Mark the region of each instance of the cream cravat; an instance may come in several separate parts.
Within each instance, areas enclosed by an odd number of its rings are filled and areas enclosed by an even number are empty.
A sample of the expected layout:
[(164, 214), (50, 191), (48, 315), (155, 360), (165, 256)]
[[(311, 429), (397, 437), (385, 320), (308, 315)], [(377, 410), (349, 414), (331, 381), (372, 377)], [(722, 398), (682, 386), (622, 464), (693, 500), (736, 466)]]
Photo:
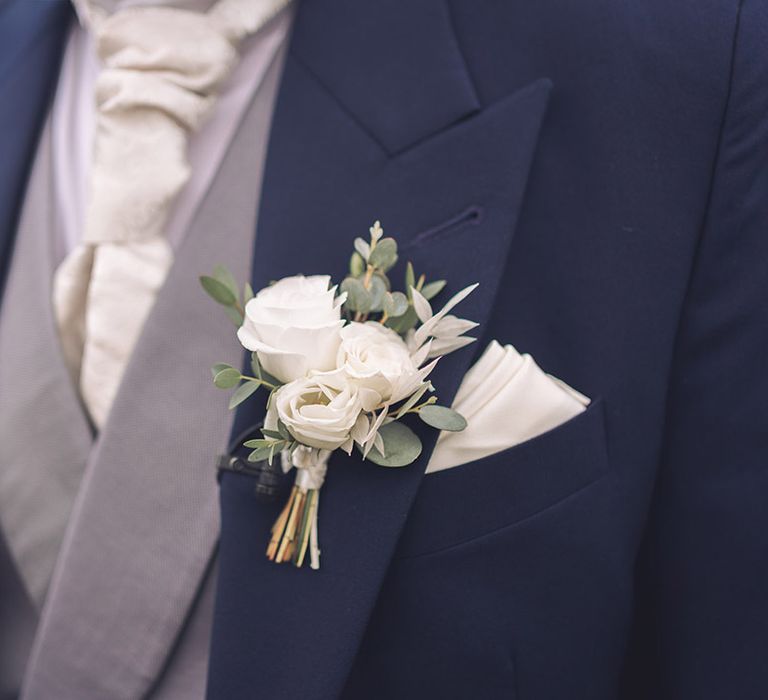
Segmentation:
[(218, 90), (236, 63), (241, 39), (259, 29), (283, 7), (289, 0), (219, 0), (206, 14), (163, 6), (133, 6), (107, 15), (96, 2), (85, 3), (85, 19), (93, 34), (102, 68), (96, 83), (96, 131), (84, 231), (80, 245), (61, 263), (54, 277), (53, 300), (64, 356), (95, 426), (100, 429), (106, 420), (126, 366), (148, 314), (172, 264), (173, 254), (164, 231), (173, 202), (190, 177), (187, 149), (189, 135), (198, 129), (213, 105)]

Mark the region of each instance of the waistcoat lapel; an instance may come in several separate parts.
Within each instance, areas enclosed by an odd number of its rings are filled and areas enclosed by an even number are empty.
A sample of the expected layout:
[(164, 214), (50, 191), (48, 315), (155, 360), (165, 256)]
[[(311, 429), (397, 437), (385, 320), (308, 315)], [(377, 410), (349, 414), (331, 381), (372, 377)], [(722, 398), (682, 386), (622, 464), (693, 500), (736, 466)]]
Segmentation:
[[(460, 307), (460, 315), (483, 323), (489, 314), (516, 222), (549, 90), (549, 81), (540, 80), (491, 105), (481, 105), (464, 64), (443, 2), (358, 3), (347, 0), (307, 0), (300, 8), (276, 114), (265, 180), (253, 277), (255, 290), (289, 273), (330, 273), (339, 281), (344, 275), (353, 237), (364, 234), (375, 218), (381, 220), (387, 234), (398, 237), (402, 254), (431, 279), (447, 278), (450, 284), (443, 297), (476, 280), (482, 284)], [(422, 431), (423, 457), (405, 469), (383, 469), (343, 455), (333, 456), (319, 504), (322, 566), (319, 571), (269, 563), (264, 555), (270, 527), (283, 503), (264, 505), (254, 500), (250, 477), (226, 473), (221, 484), (222, 524), (218, 589), (209, 682), (210, 698), (246, 697), (264, 687), (269, 697), (315, 699), (339, 696), (436, 437), (436, 431)], [(449, 405), (473, 354), (466, 349), (443, 359), (432, 377), (442, 403)], [(255, 401), (238, 411), (238, 430), (261, 419), (260, 402)], [(401, 280), (402, 264), (393, 277)]]
[(216, 178), (176, 256), (176, 260), (131, 359), (107, 423), (92, 454), (70, 522), (43, 615), (26, 680), (24, 698), (101, 697), (117, 700), (144, 697), (156, 678), (181, 628), (212, 555), (218, 534), (215, 470), (216, 456), (226, 448), (231, 419), (227, 395), (212, 388), (209, 369), (213, 362), (240, 355), (232, 324), (206, 299), (197, 279), (217, 261), (227, 265), (243, 280), (248, 274), (249, 260), (242, 252), (252, 248), (262, 160), (255, 144), (264, 143), (271, 118), (271, 98), (281, 68), (277, 60), (268, 72), (260, 94), (246, 116)]
[(61, 355), (51, 305), (51, 283), (54, 267), (52, 239), (56, 231), (50, 137), (50, 127), (45, 127), (26, 194), (0, 318), (0, 523), (30, 596), (39, 609), (42, 605), (72, 507), (92, 444), (92, 433)]
[(30, 2), (26, 0), (8, 0), (0, 5), (0, 124), (0, 153), (2, 160), (0, 171), (0, 297), (2, 292), (15, 234), (24, 189), (41, 127), (43, 123), (58, 71), (66, 32), (72, 13), (70, 2)]

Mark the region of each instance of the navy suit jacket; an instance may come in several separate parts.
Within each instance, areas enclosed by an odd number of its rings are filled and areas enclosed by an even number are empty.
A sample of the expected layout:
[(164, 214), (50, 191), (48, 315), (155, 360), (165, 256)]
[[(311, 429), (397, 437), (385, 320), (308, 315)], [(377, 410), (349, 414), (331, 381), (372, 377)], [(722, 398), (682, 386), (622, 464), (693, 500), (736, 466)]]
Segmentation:
[[(768, 7), (762, 0), (505, 0), (302, 0), (298, 12), (271, 135), (252, 276), (255, 289), (286, 274), (329, 272), (342, 277), (351, 240), (379, 217), (419, 272), (450, 280), (449, 292), (478, 279), (482, 285), (462, 306), (463, 315), (481, 321), (481, 343), (445, 358), (434, 375), (443, 403), (449, 402), (470, 362), (491, 338), (512, 344), (594, 399), (587, 411), (559, 428), (500, 454), (422, 479), (434, 436), (424, 432), (425, 454), (405, 470), (385, 470), (342, 456), (331, 464), (320, 507), (323, 565), (319, 572), (269, 564), (264, 557), (265, 536), (281, 504), (261, 505), (253, 499), (251, 477), (228, 473), (221, 481), (222, 528), (219, 584), (210, 662), (209, 698), (293, 698), (760, 699), (768, 697), (768, 380), (765, 368), (768, 322)], [(32, 154), (54, 81), (70, 11), (65, 0), (0, 1), (0, 243), (7, 262)], [(237, 431), (259, 420), (256, 402), (238, 412)]]

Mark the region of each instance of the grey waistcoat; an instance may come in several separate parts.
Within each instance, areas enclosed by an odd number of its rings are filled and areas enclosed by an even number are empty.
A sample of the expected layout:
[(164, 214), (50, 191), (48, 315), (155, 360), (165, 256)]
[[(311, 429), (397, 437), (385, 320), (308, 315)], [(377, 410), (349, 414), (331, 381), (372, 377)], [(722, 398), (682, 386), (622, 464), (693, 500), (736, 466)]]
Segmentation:
[(28, 186), (0, 318), (0, 575), (0, 697), (14, 697), (23, 678), (23, 698), (185, 698), (203, 697), (212, 608), (218, 517), (215, 461), (227, 444), (232, 415), (227, 409), (228, 395), (213, 388), (208, 367), (218, 360), (238, 365), (243, 355), (230, 320), (202, 292), (197, 278), (221, 261), (242, 281), (248, 276), (269, 125), (284, 54), (280, 53), (267, 73), (184, 240), (131, 359), (107, 424), (95, 441), (61, 356), (50, 303), (55, 221), (49, 128), (44, 131)]

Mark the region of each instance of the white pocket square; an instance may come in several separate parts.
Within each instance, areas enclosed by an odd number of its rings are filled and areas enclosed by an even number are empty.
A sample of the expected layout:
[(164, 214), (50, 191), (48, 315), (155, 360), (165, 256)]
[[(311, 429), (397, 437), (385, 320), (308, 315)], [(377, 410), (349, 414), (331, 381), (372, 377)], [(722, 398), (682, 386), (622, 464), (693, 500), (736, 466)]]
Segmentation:
[(590, 402), (588, 398), (558, 379), (545, 373), (528, 354), (521, 355), (510, 345), (502, 346), (493, 340), (478, 361), (467, 372), (455, 397), (453, 408), (467, 419), (467, 428), (460, 432), (442, 432), (425, 472), (430, 473), (455, 467), (502, 451), (551, 430), (582, 412)]

